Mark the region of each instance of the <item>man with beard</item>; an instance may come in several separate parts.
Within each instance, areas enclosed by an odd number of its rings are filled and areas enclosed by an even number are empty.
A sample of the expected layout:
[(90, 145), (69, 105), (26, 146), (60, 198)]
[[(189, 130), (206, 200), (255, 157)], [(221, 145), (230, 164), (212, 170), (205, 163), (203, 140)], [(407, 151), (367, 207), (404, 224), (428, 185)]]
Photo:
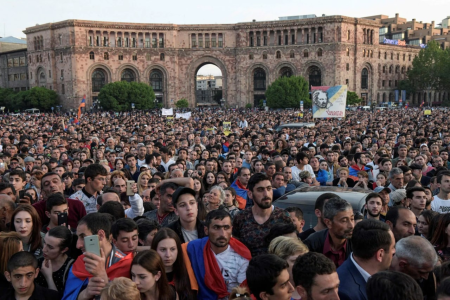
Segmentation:
[(406, 190), (406, 195), (407, 199), (409, 199), (410, 206), (410, 210), (414, 213), (417, 219), (423, 211), (425, 209), (427, 201), (427, 196), (424, 188), (420, 187), (413, 187)]
[(338, 268), (337, 272), (339, 276), (340, 283), (339, 290), (339, 297), (343, 300), (367, 300), (366, 283), (369, 278), (378, 272), (388, 270), (391, 264), (392, 259), (395, 252), (395, 239), (387, 224), (374, 220), (363, 220), (355, 226), (351, 240), (353, 252), (347, 260)]
[(343, 264), (352, 251), (352, 246), (348, 241), (352, 236), (354, 225), (354, 216), (353, 209), (350, 203), (340, 198), (331, 198), (324, 206), (324, 222), (327, 228), (327, 229), (317, 232), (309, 236), (304, 242), (312, 252), (322, 253), (327, 257), (332, 260), (337, 267)]
[(367, 211), (366, 219), (371, 219), (384, 221), (384, 217), (383, 219), (381, 215), (381, 211), (383, 204), (383, 200), (381, 196), (377, 193), (374, 192), (367, 195), (365, 201), (366, 201), (365, 208)]
[(173, 222), (177, 221), (179, 217), (176, 215), (174, 206), (172, 200), (172, 196), (179, 186), (188, 187), (192, 189), (194, 184), (192, 178), (171, 178), (171, 179), (162, 180), (160, 188), (156, 192), (160, 197), (160, 204), (158, 209), (147, 212), (142, 215), (149, 219), (157, 221), (163, 228)]
[(415, 230), (417, 223), (416, 217), (415, 217), (414, 213), (407, 208), (398, 206), (389, 209), (388, 213), (386, 215), (386, 222), (389, 226), (394, 235), (396, 242), (402, 239), (415, 234)]
[(250, 250), (253, 256), (259, 255), (267, 252), (267, 245), (264, 239), (269, 232), (271, 227), (275, 224), (291, 223), (292, 222), (287, 212), (277, 207), (272, 207), (273, 194), (272, 183), (266, 174), (258, 173), (252, 176), (248, 182), (248, 197), (253, 199), (254, 205), (245, 209), (235, 216), (233, 223), (233, 235), (247, 246)]
[(193, 267), (189, 273), (194, 273), (199, 286), (198, 295), (198, 299), (221, 299), (227, 296), (235, 286), (239, 286), (246, 278), (246, 272), (251, 256), (249, 249), (243, 244), (232, 236), (232, 232), (233, 228), (230, 214), (226, 210), (218, 209), (208, 213), (204, 224), (204, 231), (207, 236), (202, 238), (193, 240), (186, 244), (183, 244), (183, 250), (189, 259), (190, 263), (185, 265)]

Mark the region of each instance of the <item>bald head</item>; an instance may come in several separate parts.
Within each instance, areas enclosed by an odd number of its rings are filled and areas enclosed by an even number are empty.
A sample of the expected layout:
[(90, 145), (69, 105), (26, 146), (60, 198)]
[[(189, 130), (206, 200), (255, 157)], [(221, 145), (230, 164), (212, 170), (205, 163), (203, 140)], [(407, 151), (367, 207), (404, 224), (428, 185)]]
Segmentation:
[(116, 193), (112, 192), (107, 192), (102, 195), (103, 204), (109, 201), (113, 201), (120, 202), (120, 198), (119, 197)]
[(120, 193), (125, 193), (126, 191), (126, 184), (125, 180), (121, 178), (117, 178), (114, 182), (114, 189)]

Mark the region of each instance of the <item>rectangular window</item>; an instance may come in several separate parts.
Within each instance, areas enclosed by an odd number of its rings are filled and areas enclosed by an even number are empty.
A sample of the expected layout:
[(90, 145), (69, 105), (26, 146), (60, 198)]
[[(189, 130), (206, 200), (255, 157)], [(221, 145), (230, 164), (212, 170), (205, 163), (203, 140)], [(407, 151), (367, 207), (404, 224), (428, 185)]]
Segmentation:
[(122, 39), (120, 36), (117, 41), (117, 45), (118, 47), (122, 47)]
[(288, 35), (285, 35), (285, 39), (284, 44), (287, 45), (288, 45), (289, 41)]
[(18, 59), (20, 60), (19, 65), (21, 66), (25, 66), (26, 65), (26, 61), (25, 56), (21, 57)]
[(309, 44), (310, 43), (310, 39), (308, 38), (310, 37), (308, 32), (306, 35), (306, 44)]
[(216, 46), (217, 42), (216, 44), (216, 38), (214, 35), (212, 38), (212, 47), (216, 47), (217, 45)]
[(219, 34), (218, 39), (218, 47), (221, 48), (223, 47), (223, 38), (222, 34)]
[(264, 46), (267, 46), (268, 37), (266, 36), (264, 36)]
[(49, 70), (49, 78), (51, 78), (51, 70)]
[(157, 39), (158, 38), (154, 37), (152, 39), (152, 48), (157, 48)]
[(100, 36), (96, 36), (96, 46), (100, 46)]
[(136, 38), (132, 38), (132, 47), (135, 48), (136, 48)]
[(278, 45), (281, 45), (282, 43), (282, 37), (280, 34), (278, 37)]
[(125, 39), (125, 47), (129, 47), (130, 46), (129, 42), (129, 38), (127, 36)]
[(398, 81), (396, 79), (394, 82), (394, 86), (397, 87), (398, 83)]
[(91, 36), (89, 36), (89, 46), (93, 46), (93, 37)]
[(8, 77), (8, 81), (14, 81), (14, 74), (9, 74)]
[(257, 36), (257, 45), (258, 47), (261, 46), (261, 40), (260, 36)]
[(145, 40), (145, 46), (146, 48), (150, 48), (150, 40), (151, 39), (147, 38)]
[(346, 85), (349, 85), (349, 79), (346, 79)]
[(61, 86), (61, 94), (65, 94), (65, 86), (63, 83)]
[(25, 73), (21, 73), (20, 76), (20, 80), (27, 80), (27, 74)]
[(160, 33), (159, 44), (159, 48), (164, 48), (164, 39), (162, 35)]
[(393, 86), (392, 85), (392, 81), (390, 79), (389, 81), (389, 87)]
[(108, 46), (108, 42), (107, 37), (103, 37), (103, 46), (106, 47)]
[(121, 54), (119, 55), (118, 56), (118, 60), (123, 60), (123, 55)]
[(30, 72), (30, 79), (33, 79), (33, 74), (34, 73)]
[(196, 36), (197, 35), (192, 35), (191, 38), (191, 44), (192, 48), (196, 48), (197, 47)]
[(137, 54), (133, 54), (132, 59), (133, 61), (137, 61)]
[(295, 43), (295, 34), (292, 34), (291, 37), (291, 44), (294, 45)]
[(203, 37), (201, 36), (199, 36), (198, 45), (200, 48), (203, 48)]
[(14, 74), (14, 81), (16, 81), (20, 80), (20, 74)]
[(19, 62), (19, 58), (14, 58), (14, 64), (13, 62), (14, 67), (19, 67), (20, 63)]
[(210, 48), (210, 43), (209, 39), (206, 39), (205, 42), (205, 48)]
[(250, 47), (254, 47), (254, 40), (253, 36), (250, 36)]
[(12, 58), (10, 59), (8, 59), (8, 68), (12, 68), (14, 66), (14, 62)]
[(346, 66), (346, 71), (349, 71), (349, 63), (347, 63)]
[(382, 80), (382, 87), (385, 87), (385, 80)]

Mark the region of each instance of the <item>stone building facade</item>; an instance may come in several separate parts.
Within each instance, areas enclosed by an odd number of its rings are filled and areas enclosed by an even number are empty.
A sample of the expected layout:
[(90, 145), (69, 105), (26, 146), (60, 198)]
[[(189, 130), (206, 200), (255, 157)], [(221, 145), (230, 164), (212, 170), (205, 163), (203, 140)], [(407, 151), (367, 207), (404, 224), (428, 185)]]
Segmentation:
[[(45, 24), (27, 28), (24, 32), (27, 36), (30, 86), (44, 86), (54, 89), (61, 97), (64, 109), (77, 108), (84, 94), (88, 107), (92, 106), (102, 86), (107, 83), (122, 80), (145, 82), (152, 86), (159, 101), (166, 107), (173, 106), (178, 99), (187, 98), (191, 106), (197, 106), (195, 94), (197, 72), (203, 65), (212, 63), (222, 71), (223, 95), (226, 104), (233, 107), (259, 103), (269, 85), (280, 76), (302, 75), (314, 86), (321, 85), (331, 86), (345, 84), (364, 99), (364, 104), (394, 101), (394, 92), (399, 81), (405, 78), (407, 69), (411, 67), (413, 58), (420, 52), (420, 47), (387, 45), (379, 44), (380, 21), (342, 16), (326, 16), (309, 19), (213, 25), (143, 24), (72, 20)], [(408, 101), (412, 105), (417, 105), (420, 100), (418, 96), (412, 96)]]

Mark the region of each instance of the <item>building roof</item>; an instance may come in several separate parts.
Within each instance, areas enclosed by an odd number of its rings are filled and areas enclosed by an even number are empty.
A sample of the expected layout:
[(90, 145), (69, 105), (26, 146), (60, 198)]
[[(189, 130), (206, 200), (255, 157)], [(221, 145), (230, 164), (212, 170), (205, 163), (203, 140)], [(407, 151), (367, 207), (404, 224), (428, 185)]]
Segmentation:
[(22, 40), (11, 36), (8, 37), (0, 38), (0, 42), (10, 43), (21, 44), (25, 44), (27, 43), (26, 40)]

